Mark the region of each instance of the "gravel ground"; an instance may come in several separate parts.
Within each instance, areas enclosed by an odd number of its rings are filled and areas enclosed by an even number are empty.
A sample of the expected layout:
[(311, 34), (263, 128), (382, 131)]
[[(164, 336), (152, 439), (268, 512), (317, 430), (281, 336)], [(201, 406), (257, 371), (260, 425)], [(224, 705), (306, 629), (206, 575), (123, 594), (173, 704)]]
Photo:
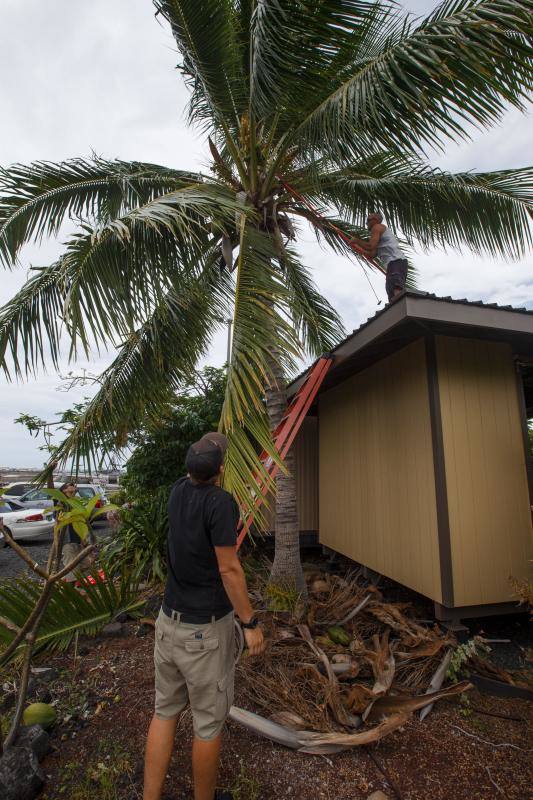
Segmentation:
[[(219, 786), (233, 786), (238, 800), (368, 800), (369, 794), (380, 789), (388, 800), (503, 800), (524, 800), (531, 797), (533, 781), (531, 753), (533, 726), (533, 703), (523, 700), (489, 697), (474, 690), (469, 693), (470, 705), (466, 710), (456, 701), (441, 701), (423, 723), (414, 715), (407, 724), (374, 747), (356, 748), (330, 757), (308, 756), (288, 750), (229, 722), (225, 735)], [(53, 751), (41, 765), (48, 781), (40, 800), (61, 800), (72, 797), (123, 800), (142, 800), (142, 762), (146, 734), (153, 707), (153, 631), (142, 638), (135, 637), (136, 623), (128, 623), (120, 639), (81, 640), (78, 659), (72, 651), (48, 659), (45, 663), (58, 669), (61, 677), (50, 688), (61, 722), (51, 731)], [(185, 713), (176, 735), (176, 746), (165, 787), (164, 800), (190, 800), (192, 796), (190, 776), (190, 715)], [(246, 705), (240, 694), (241, 675), (236, 680), (236, 705)], [(108, 793), (104, 794), (104, 777)]]
[[(15, 577), (29, 571), (29, 568), (23, 563), (18, 555), (8, 546), (0, 550), (0, 580)], [(47, 558), (50, 546), (50, 541), (42, 540), (34, 542), (24, 541), (20, 542), (28, 551), (33, 559), (40, 565), (44, 565)], [(102, 528), (96, 532), (97, 538), (101, 540), (110, 533), (110, 529)]]

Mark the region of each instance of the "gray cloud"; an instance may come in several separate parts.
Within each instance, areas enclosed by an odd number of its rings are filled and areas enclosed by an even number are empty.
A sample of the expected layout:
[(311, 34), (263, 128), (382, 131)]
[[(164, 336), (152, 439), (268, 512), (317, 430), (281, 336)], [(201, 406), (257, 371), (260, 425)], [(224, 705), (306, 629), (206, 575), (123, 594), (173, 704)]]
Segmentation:
[[(42, 159), (59, 160), (93, 151), (109, 158), (140, 159), (177, 167), (201, 169), (207, 162), (205, 142), (185, 125), (183, 111), (187, 93), (175, 68), (177, 57), (174, 43), (167, 27), (157, 24), (151, 0), (92, 0), (91, 4), (60, 0), (3, 0), (0, 9), (0, 60), (3, 78), (0, 93), (3, 121), (0, 142), (0, 165)], [(533, 271), (530, 260), (509, 264), (439, 251), (416, 256), (421, 288), (441, 294), (533, 306)], [(55, 392), (59, 377), (50, 373), (20, 385), (8, 384), (0, 377), (0, 463), (16, 466), (41, 464), (42, 456), (24, 430), (11, 421), (21, 410), (48, 418), (89, 392), (86, 388), (66, 395)], [(431, 154), (432, 163), (450, 170), (501, 169), (520, 165), (529, 161), (533, 131), (531, 120), (511, 110), (500, 126), (488, 132), (474, 133), (474, 142), (446, 145), (444, 152)], [(301, 253), (314, 274), (320, 289), (340, 311), (350, 331), (377, 310), (377, 304), (361, 268), (346, 258), (337, 257), (320, 249), (311, 233), (305, 230)], [(62, 249), (55, 242), (25, 249), (22, 270), (1, 274), (0, 304), (6, 303), (24, 281), (28, 265), (50, 263)], [(224, 330), (215, 337), (207, 362), (220, 364), (225, 360), (226, 342)], [(436, 4), (424, 0), (412, 0), (403, 4), (416, 14), (424, 14)], [(385, 301), (384, 287), (380, 277), (370, 276), (380, 298)], [(92, 367), (104, 368), (111, 355), (99, 358)]]

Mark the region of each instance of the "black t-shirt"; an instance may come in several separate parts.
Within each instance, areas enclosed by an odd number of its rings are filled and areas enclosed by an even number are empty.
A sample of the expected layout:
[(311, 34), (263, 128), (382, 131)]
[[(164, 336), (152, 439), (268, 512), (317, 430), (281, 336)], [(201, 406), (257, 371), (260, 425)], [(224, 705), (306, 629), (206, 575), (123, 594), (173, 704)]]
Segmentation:
[(214, 614), (218, 617), (230, 612), (232, 605), (225, 591), (220, 575), (214, 546), (234, 546), (236, 542), (239, 511), (236, 502), (228, 492), (212, 484), (196, 484), (186, 477), (179, 480), (172, 488), (168, 504), (169, 530), (167, 542), (168, 572), (164, 599), (167, 605), (174, 610), (193, 615), (210, 616)]

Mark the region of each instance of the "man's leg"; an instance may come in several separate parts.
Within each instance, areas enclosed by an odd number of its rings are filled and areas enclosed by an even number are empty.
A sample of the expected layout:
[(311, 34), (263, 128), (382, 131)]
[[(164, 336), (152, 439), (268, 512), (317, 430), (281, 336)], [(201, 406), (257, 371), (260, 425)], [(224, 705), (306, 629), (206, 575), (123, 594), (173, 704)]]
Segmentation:
[(154, 715), (150, 724), (146, 746), (143, 800), (160, 800), (162, 789), (169, 765), (172, 753), (177, 722), (177, 719), (159, 719)]
[(209, 740), (202, 740), (195, 736), (193, 740), (192, 755), (192, 761), (194, 788), (194, 800), (214, 800), (219, 763), (221, 746), (221, 733), (215, 739)]

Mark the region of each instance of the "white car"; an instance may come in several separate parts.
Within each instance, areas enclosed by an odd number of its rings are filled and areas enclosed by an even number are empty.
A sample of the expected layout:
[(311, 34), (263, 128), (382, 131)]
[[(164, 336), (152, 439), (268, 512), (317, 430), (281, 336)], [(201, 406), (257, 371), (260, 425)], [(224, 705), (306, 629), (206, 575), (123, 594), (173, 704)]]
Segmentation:
[[(42, 509), (36, 508), (27, 508), (17, 509), (18, 503), (7, 501), (0, 497), (0, 518), (3, 522), (3, 525), (13, 537), (17, 541), (21, 539), (35, 540), (42, 539), (52, 539), (54, 522), (51, 514)], [(3, 534), (1, 534), (0, 547), (5, 547), (7, 543)]]
[(35, 484), (28, 482), (14, 482), (2, 487), (2, 497), (5, 499), (18, 501), (23, 494), (25, 494), (35, 488)]

